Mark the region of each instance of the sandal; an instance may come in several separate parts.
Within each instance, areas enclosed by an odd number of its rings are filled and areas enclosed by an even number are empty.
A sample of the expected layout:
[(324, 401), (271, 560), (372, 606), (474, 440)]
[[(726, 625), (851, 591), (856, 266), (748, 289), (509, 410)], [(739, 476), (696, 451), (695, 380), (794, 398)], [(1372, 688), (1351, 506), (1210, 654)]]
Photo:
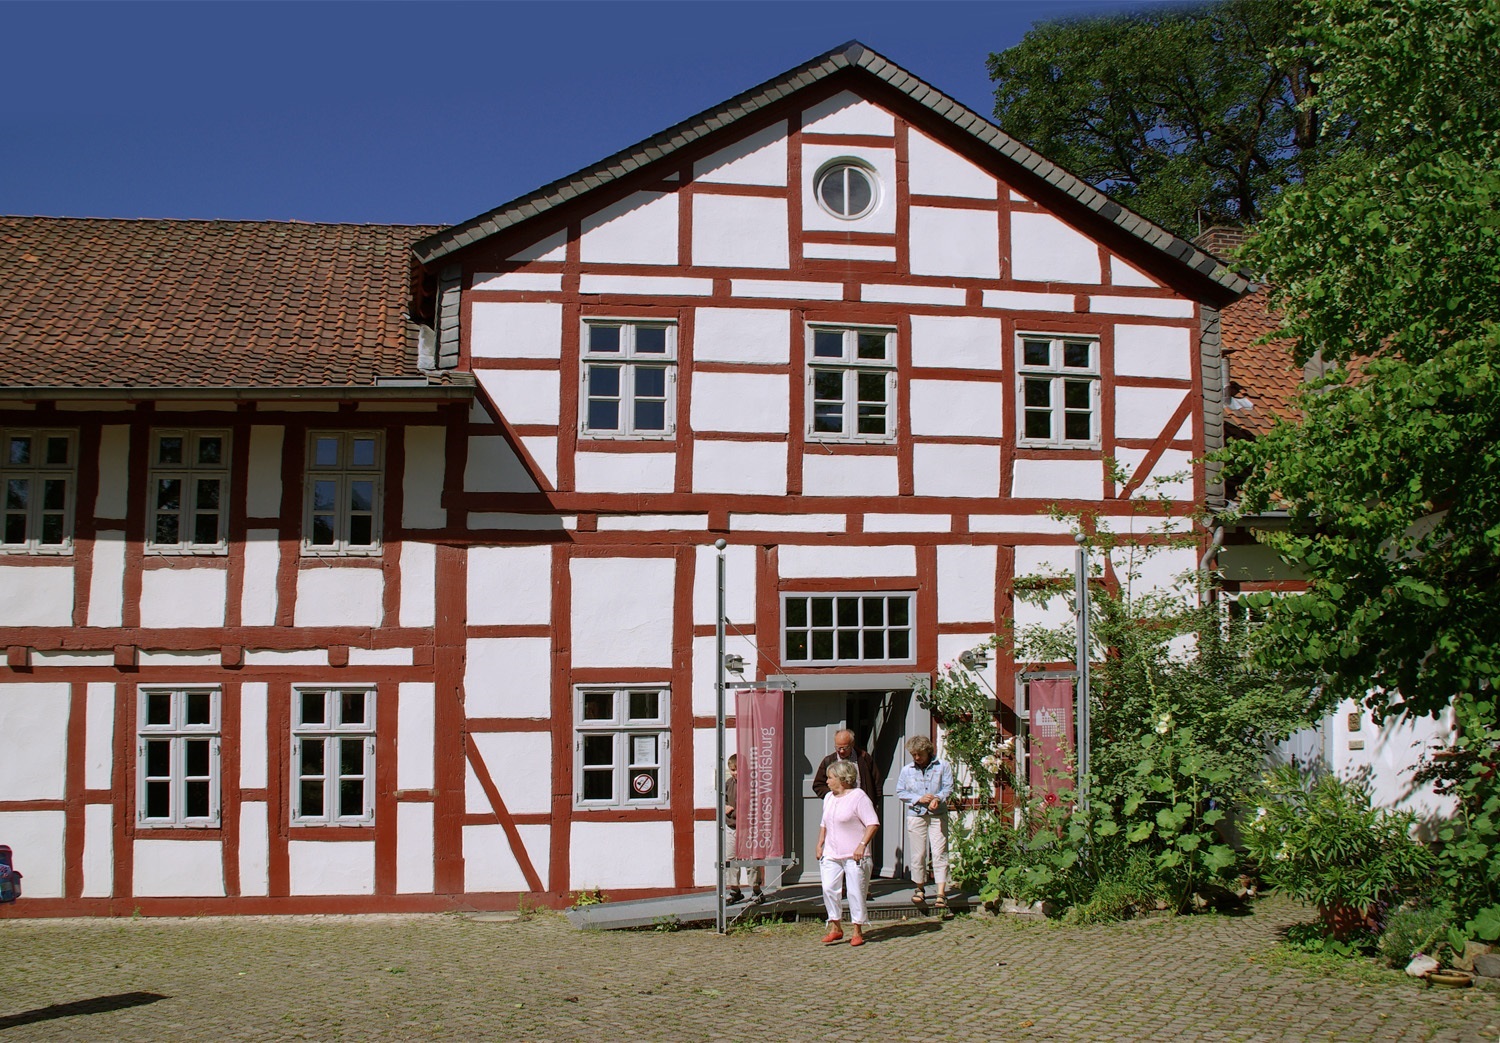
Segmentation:
[(938, 909), (947, 909), (947, 902), (945, 894), (939, 894), (936, 899), (935, 904)]
[(918, 888), (913, 894), (911, 898), (912, 903), (916, 905), (921, 906), (926, 904), (926, 897), (924, 889)]

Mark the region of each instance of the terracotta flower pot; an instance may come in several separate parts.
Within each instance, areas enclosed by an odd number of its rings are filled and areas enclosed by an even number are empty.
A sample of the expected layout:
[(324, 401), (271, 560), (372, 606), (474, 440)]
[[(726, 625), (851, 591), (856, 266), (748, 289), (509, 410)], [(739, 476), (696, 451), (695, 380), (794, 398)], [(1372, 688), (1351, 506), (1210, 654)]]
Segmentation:
[(1338, 941), (1345, 941), (1354, 936), (1361, 934), (1378, 934), (1381, 929), (1378, 907), (1357, 908), (1341, 903), (1336, 903), (1330, 906), (1320, 906), (1319, 911), (1324, 927), (1324, 934)]

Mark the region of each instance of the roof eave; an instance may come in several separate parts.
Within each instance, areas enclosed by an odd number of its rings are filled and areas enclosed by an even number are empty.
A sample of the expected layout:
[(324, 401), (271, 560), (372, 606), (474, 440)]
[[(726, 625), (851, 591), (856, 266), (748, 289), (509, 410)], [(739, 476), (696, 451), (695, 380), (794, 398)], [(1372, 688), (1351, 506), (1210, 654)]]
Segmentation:
[(442, 384), (395, 382), (373, 385), (194, 387), (140, 387), (0, 386), (0, 402), (35, 401), (147, 401), (170, 400), (212, 401), (381, 400), (447, 400), (470, 399), (475, 395), (475, 383), (465, 380)]

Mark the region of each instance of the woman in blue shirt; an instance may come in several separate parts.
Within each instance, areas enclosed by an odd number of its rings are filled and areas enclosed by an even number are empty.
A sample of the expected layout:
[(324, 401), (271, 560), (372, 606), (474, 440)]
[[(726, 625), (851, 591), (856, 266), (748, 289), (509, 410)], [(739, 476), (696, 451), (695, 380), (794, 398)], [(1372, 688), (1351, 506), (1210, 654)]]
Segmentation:
[(952, 772), (947, 764), (936, 759), (934, 745), (930, 739), (918, 735), (905, 744), (913, 763), (903, 767), (898, 779), (896, 796), (907, 808), (907, 838), (906, 859), (911, 876), (916, 886), (912, 901), (920, 906), (926, 903), (925, 885), (928, 877), (927, 862), (930, 855), (937, 891), (936, 906), (946, 910), (946, 892), (948, 880), (947, 842), (948, 828), (948, 802), (953, 786)]

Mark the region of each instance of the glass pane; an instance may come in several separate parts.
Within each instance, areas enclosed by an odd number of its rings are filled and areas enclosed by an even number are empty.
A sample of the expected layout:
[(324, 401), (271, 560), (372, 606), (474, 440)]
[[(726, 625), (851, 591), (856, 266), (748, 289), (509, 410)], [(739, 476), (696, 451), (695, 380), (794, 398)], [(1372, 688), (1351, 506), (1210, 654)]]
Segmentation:
[(665, 354), (667, 349), (667, 328), (661, 327), (638, 326), (635, 331), (635, 353)]
[(620, 390), (620, 368), (613, 366), (589, 366), (588, 371), (588, 384), (590, 397), (618, 397)]
[(613, 800), (613, 771), (584, 771), (582, 793), (583, 800)]
[(658, 751), (659, 747), (660, 736), (656, 734), (631, 734), (626, 737), (630, 754), (629, 763), (633, 766), (652, 766), (660, 763)]
[(188, 692), (186, 696), (186, 724), (199, 726), (212, 724), (212, 694), (207, 692)]
[(1046, 439), (1051, 437), (1050, 412), (1028, 410), (1025, 415), (1025, 438)]
[(157, 461), (160, 464), (177, 465), (183, 463), (183, 439), (179, 436), (164, 436), (159, 439)]
[(352, 440), (352, 466), (364, 468), (374, 467), (376, 461), (376, 439), (368, 437), (357, 437)]
[(786, 623), (788, 627), (805, 627), (807, 623), (807, 598), (788, 598), (785, 603)]
[(859, 623), (859, 598), (837, 598), (837, 621), (839, 626), (846, 627), (857, 627)]
[(802, 661), (808, 658), (808, 636), (806, 632), (788, 632), (786, 639), (786, 657), (788, 661)]
[(885, 658), (885, 635), (883, 631), (868, 631), (863, 634), (863, 642), (864, 646), (863, 657), (868, 660), (879, 660)]
[(894, 597), (887, 600), (887, 605), (889, 617), (888, 622), (890, 626), (906, 626), (909, 622), (909, 614), (910, 602), (909, 598), (903, 597), (896, 598)]
[(29, 464), (31, 460), (31, 439), (27, 437), (12, 437), (9, 441), (7, 455), (8, 462), (12, 464)]
[(206, 739), (191, 739), (185, 741), (185, 775), (189, 777), (205, 777), (209, 775), (210, 751), (210, 741)]
[[(194, 543), (201, 545), (212, 545), (219, 543), (219, 517), (217, 513), (199, 513), (195, 517)], [(175, 540), (162, 542), (175, 542)]]
[(69, 460), (69, 453), (70, 439), (63, 436), (52, 436), (47, 439), (46, 456), (46, 463), (50, 465), (66, 465)]
[(29, 502), (29, 479), (8, 479), (6, 487), (6, 509), (11, 510), (25, 510)]
[(1091, 429), (1090, 414), (1069, 412), (1065, 415), (1064, 438), (1071, 441), (1090, 441), (1092, 436)]
[(1067, 380), (1064, 384), (1064, 407), (1071, 409), (1089, 409), (1091, 398), (1090, 393), (1091, 381)]
[(300, 723), (309, 725), (326, 723), (326, 700), (323, 692), (302, 692), (301, 697), (301, 708)]
[(350, 520), (348, 545), (358, 547), (373, 546), (373, 517), (366, 515), (353, 517)]
[(606, 431), (619, 430), (619, 402), (615, 400), (590, 400), (588, 406), (587, 429), (594, 431)]
[(300, 805), (299, 812), (302, 817), (311, 818), (323, 817), (324, 811), (324, 783), (319, 780), (303, 780), (300, 785)]
[(337, 500), (337, 482), (330, 480), (318, 480), (313, 483), (313, 510), (318, 511), (331, 511), (336, 508)]
[(1026, 366), (1050, 366), (1050, 341), (1028, 341), (1023, 342), (1023, 361)]
[(854, 660), (859, 658), (859, 632), (851, 630), (852, 631), (840, 631), (837, 636), (838, 658), (846, 660)]
[(198, 445), (197, 462), (203, 465), (216, 465), (223, 462), (223, 438), (218, 436), (204, 436), (199, 439)]
[(843, 216), (847, 214), (845, 195), (844, 172), (843, 168), (836, 168), (825, 175), (820, 185), (820, 196), (825, 206), (834, 214)]
[(635, 394), (639, 397), (661, 398), (666, 394), (666, 370), (661, 367), (636, 367), (635, 372)]
[(21, 544), (26, 542), (26, 516), (17, 514), (6, 515), (4, 529), (4, 542), (8, 544)]
[(863, 214), (870, 206), (873, 200), (873, 185), (867, 173), (860, 168), (850, 167), (846, 169), (847, 182), (848, 216)]
[(364, 776), (364, 758), (365, 740), (361, 738), (348, 738), (340, 740), (339, 759), (339, 775), (344, 776)]
[(42, 506), (44, 510), (55, 511), (60, 511), (65, 508), (67, 483), (65, 479), (45, 479), (43, 485)]
[(884, 373), (860, 372), (857, 377), (858, 400), (863, 403), (875, 402), (882, 403), (886, 402), (887, 379)]
[(843, 372), (835, 370), (815, 370), (813, 377), (814, 400), (824, 401), (841, 402), (843, 398)]
[(583, 740), (582, 755), (582, 763), (587, 766), (613, 765), (614, 761), (614, 737), (610, 735), (586, 735)]
[(165, 819), (170, 817), (170, 784), (167, 780), (151, 781), (146, 784), (145, 809), (146, 817), (152, 819)]
[(343, 725), (358, 725), (366, 722), (366, 714), (368, 703), (368, 697), (365, 692), (355, 691), (340, 692), (339, 703), (339, 723)]
[(589, 330), (588, 351), (593, 352), (618, 352), (620, 348), (620, 326), (608, 326), (590, 325)]
[(608, 721), (614, 719), (614, 694), (610, 692), (585, 692), (583, 696), (582, 719), (588, 721)]
[(1063, 344), (1063, 366), (1071, 368), (1090, 368), (1091, 346), (1090, 342), (1082, 342), (1070, 341)]
[(833, 611), (834, 599), (830, 597), (816, 597), (811, 599), (812, 621), (813, 626), (833, 626)]
[(310, 543), (314, 546), (333, 546), (335, 539), (333, 517), (329, 515), (318, 515), (313, 518), (313, 529)]
[(843, 358), (843, 332), (833, 330), (815, 330), (813, 352), (815, 357), (830, 358)]
[(339, 816), (344, 817), (358, 818), (365, 814), (365, 784), (363, 780), (358, 779), (342, 780), (339, 785)]
[(199, 510), (217, 510), (220, 505), (220, 489), (221, 483), (219, 479), (199, 479), (197, 483), (195, 505)]
[(660, 715), (659, 704), (660, 693), (655, 691), (632, 691), (629, 695), (629, 720), (658, 720)]
[(165, 692), (153, 692), (146, 695), (146, 725), (151, 726), (170, 726), (172, 722), (171, 714), (172, 694)]
[(658, 774), (656, 769), (652, 768), (635, 769), (631, 774), (630, 781), (630, 800), (648, 800), (656, 798), (658, 789)]
[(843, 433), (843, 409), (841, 404), (835, 403), (831, 404), (820, 403), (815, 405), (813, 429), (814, 433)]
[(156, 508), (160, 510), (175, 511), (181, 508), (181, 480), (173, 478), (158, 479), (157, 485)]
[(337, 466), (339, 459), (339, 438), (335, 436), (316, 436), (314, 440), (314, 462), (316, 466), (325, 467)]
[(886, 360), (887, 356), (888, 335), (881, 332), (858, 332), (857, 337), (857, 356), (861, 359)]
[(885, 600), (881, 597), (868, 597), (863, 599), (864, 617), (864, 625), (869, 626), (883, 626), (885, 621), (884, 617)]
[(146, 776), (152, 778), (160, 778), (169, 777), (171, 773), (170, 740), (164, 739), (146, 741)]
[(373, 494), (374, 482), (366, 480), (357, 480), (349, 482), (350, 509), (354, 511), (365, 512), (372, 510), (373, 504)]
[(858, 408), (858, 433), (866, 435), (881, 435), (887, 433), (886, 412), (886, 407), (884, 403), (877, 404), (861, 404)]
[(325, 742), (320, 739), (303, 739), (300, 744), (301, 755), (299, 765), (299, 774), (305, 776), (320, 777), (325, 774)]
[(42, 519), (41, 530), (39, 542), (44, 545), (56, 545), (64, 542), (63, 519), (61, 515), (55, 514), (47, 514)]
[(635, 430), (643, 432), (665, 431), (665, 403), (658, 401), (638, 401), (636, 405), (635, 418)]
[(1024, 383), (1024, 404), (1028, 407), (1050, 407), (1051, 399), (1051, 381), (1046, 379), (1037, 380), (1027, 379)]
[(890, 630), (887, 635), (889, 658), (893, 660), (907, 659), (911, 658), (910, 645), (910, 634), (908, 630)]
[(812, 635), (812, 647), (811, 659), (827, 661), (834, 659), (834, 640), (832, 631), (814, 631)]

